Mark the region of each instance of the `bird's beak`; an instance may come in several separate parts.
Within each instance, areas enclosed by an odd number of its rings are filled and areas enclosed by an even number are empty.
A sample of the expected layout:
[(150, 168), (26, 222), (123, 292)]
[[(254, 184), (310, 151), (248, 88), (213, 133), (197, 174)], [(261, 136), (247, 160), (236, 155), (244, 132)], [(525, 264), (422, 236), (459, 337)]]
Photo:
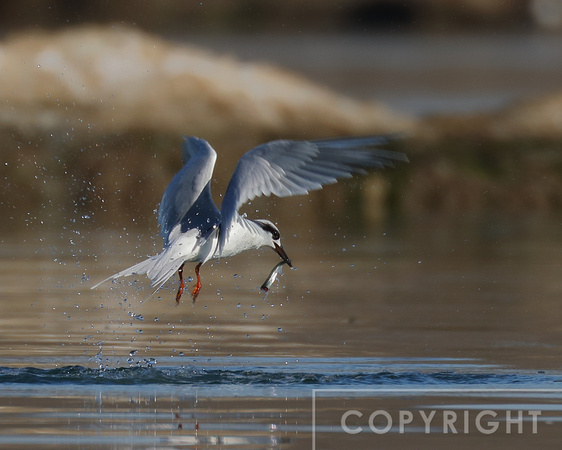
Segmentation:
[(274, 243), (274, 249), (275, 251), (288, 266), (292, 268), (293, 267), (291, 261), (288, 257), (282, 246), (281, 246), (276, 243)]

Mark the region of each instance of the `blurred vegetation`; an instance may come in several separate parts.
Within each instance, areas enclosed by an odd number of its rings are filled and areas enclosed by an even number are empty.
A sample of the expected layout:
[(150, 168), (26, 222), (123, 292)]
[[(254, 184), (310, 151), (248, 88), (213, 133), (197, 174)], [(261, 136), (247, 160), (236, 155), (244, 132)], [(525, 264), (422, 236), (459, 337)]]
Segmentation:
[[(259, 199), (243, 209), (254, 217), (267, 217), (274, 207), (273, 221), (291, 221), (294, 231), (340, 226), (357, 232), (392, 219), (406, 219), (431, 214), (456, 217), (492, 214), (550, 214), (562, 210), (562, 166), (559, 143), (535, 141), (448, 140), (436, 143), (411, 139), (405, 139), (388, 147), (409, 154), (411, 164), (401, 164), (395, 169), (347, 180), (306, 197), (287, 199)], [(62, 140), (54, 136), (38, 136), (31, 140), (13, 134), (5, 145), (19, 151), (3, 152), (3, 164), (0, 170), (2, 185), (2, 231), (16, 232), (42, 225), (58, 228), (78, 223), (83, 227), (119, 229), (133, 223), (156, 232), (156, 209), (166, 185), (181, 166), (180, 141), (178, 136), (139, 131), (124, 134), (100, 136), (88, 144)], [(218, 205), (237, 159), (247, 149), (222, 141), (212, 142), (219, 153), (213, 187), (213, 194)]]

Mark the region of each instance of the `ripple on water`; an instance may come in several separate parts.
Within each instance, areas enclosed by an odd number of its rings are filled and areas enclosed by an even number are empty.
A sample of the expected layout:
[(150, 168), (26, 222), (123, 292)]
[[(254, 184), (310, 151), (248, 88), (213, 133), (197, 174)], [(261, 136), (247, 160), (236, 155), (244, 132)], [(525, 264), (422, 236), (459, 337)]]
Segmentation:
[(308, 391), (317, 387), (346, 387), (375, 386), (416, 387), (474, 385), (494, 386), (507, 385), (529, 385), (538, 386), (561, 382), (562, 375), (540, 372), (516, 371), (476, 364), (472, 361), (460, 360), (411, 360), (391, 361), (357, 358), (333, 360), (311, 358), (291, 362), (275, 358), (252, 358), (243, 360), (234, 358), (208, 359), (201, 363), (156, 367), (156, 361), (124, 367), (103, 368), (92, 368), (80, 365), (70, 365), (54, 368), (22, 367), (0, 367), (0, 384), (25, 385), (132, 386), (178, 386), (209, 387), (232, 386), (247, 390), (250, 396), (254, 387), (269, 387)]

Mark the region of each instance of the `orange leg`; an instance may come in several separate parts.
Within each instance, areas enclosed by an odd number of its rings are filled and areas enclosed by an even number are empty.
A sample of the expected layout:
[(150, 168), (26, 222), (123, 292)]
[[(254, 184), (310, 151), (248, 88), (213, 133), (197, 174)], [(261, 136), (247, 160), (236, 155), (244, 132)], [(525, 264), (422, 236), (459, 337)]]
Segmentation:
[(199, 270), (202, 264), (200, 261), (195, 268), (196, 278), (197, 276), (197, 281), (195, 287), (194, 286), (191, 296), (192, 294), (193, 301), (194, 303), (200, 291), (202, 286), (199, 273)]
[(183, 268), (184, 264), (182, 264), (178, 270), (179, 280), (180, 278), (180, 284), (176, 297), (176, 302), (179, 303), (184, 290), (185, 286), (183, 279)]

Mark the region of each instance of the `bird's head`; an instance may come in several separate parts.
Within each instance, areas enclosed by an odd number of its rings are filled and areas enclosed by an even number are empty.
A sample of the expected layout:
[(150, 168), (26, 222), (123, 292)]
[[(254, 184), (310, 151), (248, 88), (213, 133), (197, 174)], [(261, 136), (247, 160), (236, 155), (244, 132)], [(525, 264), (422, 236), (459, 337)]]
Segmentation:
[(283, 248), (281, 244), (280, 238), (280, 234), (279, 230), (271, 221), (263, 219), (253, 220), (254, 224), (255, 223), (259, 226), (262, 231), (262, 237), (264, 241), (264, 245), (266, 245), (270, 247), (280, 256), (283, 261), (289, 265), (289, 267), (293, 267), (291, 261), (288, 257)]

